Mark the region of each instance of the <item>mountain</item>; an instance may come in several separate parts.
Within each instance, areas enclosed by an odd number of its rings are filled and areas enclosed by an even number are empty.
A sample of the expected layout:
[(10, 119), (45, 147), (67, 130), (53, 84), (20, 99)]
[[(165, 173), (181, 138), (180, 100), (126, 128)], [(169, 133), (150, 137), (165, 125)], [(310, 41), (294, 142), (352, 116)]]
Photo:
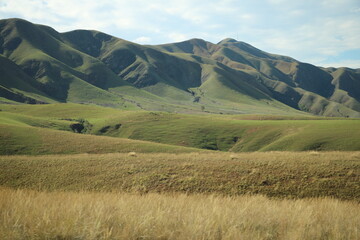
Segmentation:
[(79, 30), (63, 33), (59, 33), (50, 27), (31, 23), (21, 19), (5, 19), (0, 21), (0, 101), (8, 103), (22, 103), (39, 104), (61, 102), (70, 102), (100, 105), (123, 109), (138, 109), (190, 113), (204, 112), (233, 114), (246, 113), (278, 114), (287, 115), (312, 113), (325, 116), (360, 117), (360, 69), (338, 68), (323, 68), (300, 62), (292, 58), (264, 52), (246, 43), (230, 39), (225, 39), (216, 44), (199, 39), (193, 39), (183, 42), (153, 46), (136, 44), (98, 31)]

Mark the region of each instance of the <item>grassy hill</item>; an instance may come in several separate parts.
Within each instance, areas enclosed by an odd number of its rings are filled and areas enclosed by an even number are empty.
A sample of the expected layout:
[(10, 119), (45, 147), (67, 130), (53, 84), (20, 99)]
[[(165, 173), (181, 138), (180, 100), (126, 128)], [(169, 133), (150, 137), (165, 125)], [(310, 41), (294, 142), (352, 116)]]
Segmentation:
[[(92, 106), (75, 105), (67, 104), (60, 104), (58, 105), (1, 105), (0, 118), (0, 155), (22, 155), (65, 154), (88, 153), (112, 153), (117, 152), (128, 153), (134, 151), (138, 153), (147, 152), (169, 152), (173, 153), (182, 152), (197, 152), (201, 151), (200, 149), (190, 148), (165, 144), (120, 138), (116, 138), (105, 136), (90, 135), (84, 133), (91, 133), (91, 124), (82, 117), (98, 117), (96, 118), (88, 118), (93, 122), (104, 119), (100, 118), (112, 113), (115, 109)], [(99, 110), (102, 110), (102, 116)], [(83, 132), (83, 134), (78, 133)]]
[(360, 97), (356, 87), (359, 83), (359, 74), (356, 70), (346, 69), (325, 69), (299, 62), (291, 58), (264, 52), (246, 43), (227, 38), (216, 45), (200, 39), (194, 39), (178, 43), (155, 46), (140, 45), (96, 31), (78, 30), (60, 34), (50, 27), (31, 23), (20, 19), (0, 19), (0, 60), (3, 67), (0, 67), (0, 89), (2, 102), (10, 101), (32, 103), (68, 102), (94, 104), (121, 109), (140, 109), (156, 111), (191, 113), (270, 114), (285, 115), (298, 114), (302, 111), (325, 116), (360, 117)]
[(52, 103), (57, 102), (46, 94), (42, 92), (36, 88), (36, 80), (27, 75), (20, 67), (11, 61), (0, 54), (0, 66), (1, 84), (0, 89), (1, 97), (18, 102), (26, 103), (30, 103), (34, 104), (47, 102), (48, 103)]
[[(200, 39), (193, 39), (191, 40), (172, 44), (168, 44), (157, 46), (157, 48), (174, 53), (182, 53), (193, 54), (213, 59), (227, 66), (252, 76), (252, 79), (248, 77), (252, 85), (259, 82), (262, 87), (261, 89), (273, 98), (290, 106), (297, 109), (319, 115), (329, 116), (358, 117), (359, 94), (353, 92), (350, 88), (354, 89), (360, 82), (360, 77), (356, 70), (347, 69), (348, 73), (344, 75), (339, 85), (339, 80), (338, 73), (333, 73), (326, 69), (322, 69), (309, 64), (299, 62), (289, 57), (281, 56), (264, 52), (246, 43), (237, 41), (233, 39), (225, 39), (217, 44), (213, 44)], [(352, 94), (346, 94), (349, 90)], [(334, 69), (335, 72), (339, 70)]]
[[(211, 112), (219, 113), (221, 108), (226, 112), (264, 112), (269, 111), (285, 113), (287, 111), (294, 113), (296, 112), (276, 101), (267, 95), (266, 88), (259, 89), (259, 84), (246, 82), (251, 76), (231, 70), (223, 65), (219, 65), (217, 61), (205, 58), (192, 56), (187, 54), (171, 54), (162, 51), (152, 46), (143, 46), (136, 44), (101, 33), (93, 31), (78, 30), (63, 34), (64, 41), (79, 50), (87, 53), (101, 60), (118, 75), (125, 80), (132, 83), (137, 87), (161, 97), (172, 104), (185, 106), (188, 110), (174, 109), (181, 112), (192, 111), (199, 112), (202, 106)], [(144, 106), (145, 110), (150, 107)], [(175, 110), (170, 108), (171, 112)]]
[[(0, 119), (3, 126), (1, 133), (3, 137), (3, 153), (9, 149), (16, 149), (25, 144), (16, 145), (16, 142), (26, 141), (40, 146), (47, 141), (39, 137), (31, 141), (32, 136), (54, 135), (54, 139), (63, 137), (69, 138), (73, 137), (71, 151), (76, 153), (76, 144), (83, 145), (83, 141), (90, 141), (101, 142), (99, 137), (72, 133), (77, 132), (95, 135), (107, 136), (113, 138), (107, 138), (111, 146), (125, 139), (132, 139), (202, 149), (239, 152), (244, 151), (306, 151), (310, 150), (325, 151), (330, 150), (351, 151), (360, 150), (360, 142), (358, 136), (360, 129), (360, 119), (338, 119), (303, 116), (244, 115), (191, 115), (159, 112), (137, 111), (126, 111), (96, 106), (73, 104), (19, 105), (8, 105), (2, 104), (0, 108)], [(49, 134), (50, 129), (67, 131), (71, 133), (59, 132)], [(115, 148), (108, 146), (104, 152), (119, 151)], [(26, 136), (26, 129), (34, 133)], [(30, 144), (27, 149), (35, 148)], [(99, 145), (106, 146), (105, 142)], [(56, 145), (56, 140), (52, 141)], [(14, 147), (10, 147), (13, 143)]]

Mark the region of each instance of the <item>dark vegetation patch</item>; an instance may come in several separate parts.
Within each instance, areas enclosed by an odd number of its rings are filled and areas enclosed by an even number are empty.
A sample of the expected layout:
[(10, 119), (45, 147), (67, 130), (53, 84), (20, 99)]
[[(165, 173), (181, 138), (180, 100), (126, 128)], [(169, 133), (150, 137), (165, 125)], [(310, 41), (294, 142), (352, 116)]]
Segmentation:
[(323, 148), (326, 144), (328, 142), (322, 141), (320, 142), (316, 142), (311, 144), (307, 146), (306, 146), (304, 150), (307, 151), (313, 150), (315, 151), (319, 151), (323, 150)]
[(107, 130), (109, 130), (111, 126), (104, 126), (106, 127), (102, 127), (99, 131), (101, 133), (105, 133), (109, 131)]
[(70, 126), (73, 132), (78, 133), (82, 133), (82, 132), (84, 129), (85, 128), (83, 124), (79, 123), (73, 123), (75, 124), (71, 124)]
[(74, 133), (90, 133), (93, 125), (88, 121), (85, 119), (77, 119), (65, 118), (67, 119), (62, 119), (60, 120), (73, 121), (78, 123), (72, 123), (70, 126), (70, 127)]
[(103, 134), (105, 134), (115, 130), (119, 130), (121, 128), (122, 124), (116, 124), (112, 126), (108, 125), (101, 128), (98, 132), (98, 133)]

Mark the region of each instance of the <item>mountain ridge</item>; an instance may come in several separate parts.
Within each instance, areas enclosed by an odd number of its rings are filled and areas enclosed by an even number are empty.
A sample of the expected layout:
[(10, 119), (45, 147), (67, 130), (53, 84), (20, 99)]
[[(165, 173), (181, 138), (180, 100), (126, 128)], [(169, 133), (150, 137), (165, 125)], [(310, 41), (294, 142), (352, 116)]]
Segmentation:
[[(9, 68), (0, 68), (0, 85), (8, 94), (1, 92), (0, 99), (21, 102), (38, 103), (69, 102), (93, 104), (124, 109), (139, 109), (191, 113), (226, 113), (303, 114), (303, 112), (319, 115), (341, 117), (360, 117), (360, 69), (340, 68), (323, 68), (300, 62), (290, 57), (267, 53), (248, 44), (234, 39), (224, 39), (216, 44), (200, 39), (192, 39), (182, 42), (158, 45), (141, 45), (94, 30), (77, 30), (61, 33), (48, 26), (35, 24), (21, 19), (0, 19), (0, 60), (9, 61), (18, 66), (17, 70)], [(19, 84), (11, 85), (11, 81)], [(24, 86), (30, 84), (31, 88)]]

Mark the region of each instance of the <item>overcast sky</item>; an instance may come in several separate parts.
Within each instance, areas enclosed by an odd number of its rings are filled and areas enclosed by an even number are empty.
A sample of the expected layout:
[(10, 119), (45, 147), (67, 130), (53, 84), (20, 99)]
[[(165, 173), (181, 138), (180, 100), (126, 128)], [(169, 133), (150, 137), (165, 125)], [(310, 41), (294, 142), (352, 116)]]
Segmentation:
[(0, 0), (0, 19), (16, 17), (25, 19), (32, 22), (48, 25), (61, 32), (79, 29), (92, 29), (102, 31), (117, 37), (143, 44), (158, 44), (182, 41), (194, 38), (200, 38), (215, 43), (229, 37), (246, 42), (267, 52), (290, 56), (298, 60), (322, 66), (327, 66), (360, 68), (360, 0)]

